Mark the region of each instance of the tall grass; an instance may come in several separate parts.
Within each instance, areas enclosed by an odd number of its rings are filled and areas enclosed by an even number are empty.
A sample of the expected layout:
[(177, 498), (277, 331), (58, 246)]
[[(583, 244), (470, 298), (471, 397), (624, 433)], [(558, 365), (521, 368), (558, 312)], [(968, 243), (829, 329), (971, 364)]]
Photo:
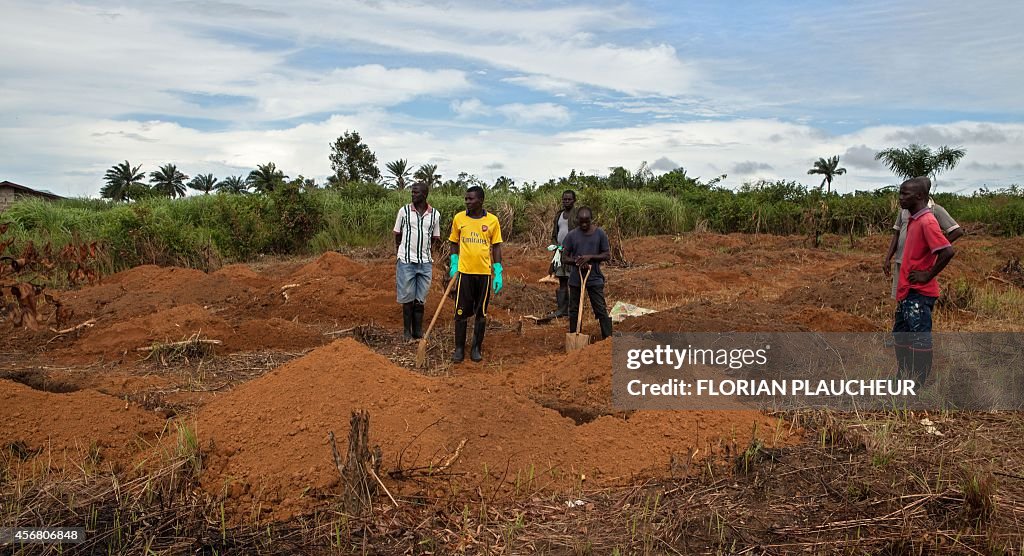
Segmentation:
[[(0, 215), (0, 222), (13, 222), (7, 236), (15, 238), (15, 250), (29, 241), (58, 246), (71, 242), (102, 242), (107, 259), (102, 268), (107, 272), (141, 264), (173, 265), (206, 268), (217, 261), (246, 261), (264, 253), (318, 253), (346, 246), (368, 246), (390, 242), (397, 210), (409, 200), (409, 193), (367, 187), (348, 190), (305, 190), (296, 186), (265, 195), (220, 194), (179, 199), (148, 199), (129, 204), (83, 199), (48, 202), (36, 199), (22, 200)], [(684, 188), (670, 193), (632, 189), (584, 188), (579, 191), (578, 204), (592, 207), (596, 222), (623, 237), (685, 233), (699, 227), (716, 232), (803, 234), (815, 231), (842, 234), (864, 234), (889, 229), (897, 207), (893, 191), (882, 191), (827, 195), (791, 181), (750, 184), (737, 191), (707, 187)], [(549, 241), (552, 218), (560, 206), (561, 189), (547, 188), (524, 192), (488, 191), (484, 206), (500, 218), (504, 239), (540, 243)], [(1024, 234), (1024, 197), (1018, 189), (963, 196), (941, 193), (934, 197), (961, 222), (983, 224), (992, 233), (1008, 235)], [(453, 215), (465, 209), (462, 195), (434, 192), (428, 201), (442, 213), (441, 236), (447, 238)]]

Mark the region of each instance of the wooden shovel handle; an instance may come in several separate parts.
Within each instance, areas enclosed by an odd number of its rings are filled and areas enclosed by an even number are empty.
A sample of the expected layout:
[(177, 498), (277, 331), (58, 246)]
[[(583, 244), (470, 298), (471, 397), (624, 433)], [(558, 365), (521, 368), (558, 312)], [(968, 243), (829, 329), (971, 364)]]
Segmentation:
[(436, 309), (432, 319), (423, 337), (424, 341), (428, 337), (439, 315), (444, 304), (445, 299), (449, 296), (450, 291), (455, 282), (459, 279), (460, 275), (458, 271), (457, 271), (450, 281)]
[(582, 334), (581, 330), (583, 315), (582, 311), (583, 307), (584, 299), (586, 292), (586, 283), (589, 278), (590, 273), (593, 266), (589, 266), (585, 277), (583, 277), (582, 269), (579, 272), (582, 279), (580, 291), (580, 297), (578, 313), (578, 320), (576, 334)]

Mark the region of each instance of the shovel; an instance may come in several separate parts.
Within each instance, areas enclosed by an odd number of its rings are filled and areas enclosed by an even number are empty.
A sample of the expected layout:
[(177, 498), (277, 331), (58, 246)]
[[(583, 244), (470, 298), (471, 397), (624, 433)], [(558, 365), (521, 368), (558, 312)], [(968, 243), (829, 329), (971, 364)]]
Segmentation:
[(580, 293), (580, 299), (578, 312), (577, 333), (566, 333), (566, 353), (570, 353), (585, 348), (590, 343), (590, 336), (581, 333), (582, 322), (583, 318), (583, 306), (586, 295), (586, 284), (590, 274), (592, 267), (587, 270), (586, 276), (582, 278), (582, 271), (580, 271), (582, 279)]
[(450, 281), (442, 297), (439, 302), (432, 319), (423, 337), (420, 341), (417, 349), (416, 364), (416, 368), (425, 368), (427, 359), (426, 355), (427, 349), (427, 341), (430, 333), (439, 315), (444, 304), (445, 299), (448, 298), (451, 289), (453, 285), (458, 279), (460, 275), (457, 271)]

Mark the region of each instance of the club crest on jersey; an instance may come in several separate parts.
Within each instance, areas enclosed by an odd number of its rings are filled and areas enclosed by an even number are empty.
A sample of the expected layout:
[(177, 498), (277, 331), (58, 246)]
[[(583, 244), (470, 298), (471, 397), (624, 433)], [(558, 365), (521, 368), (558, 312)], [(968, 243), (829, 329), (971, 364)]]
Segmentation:
[(482, 224), (481, 229), (483, 232), (487, 232), (488, 231), (488, 227), (487, 225), (483, 225)]

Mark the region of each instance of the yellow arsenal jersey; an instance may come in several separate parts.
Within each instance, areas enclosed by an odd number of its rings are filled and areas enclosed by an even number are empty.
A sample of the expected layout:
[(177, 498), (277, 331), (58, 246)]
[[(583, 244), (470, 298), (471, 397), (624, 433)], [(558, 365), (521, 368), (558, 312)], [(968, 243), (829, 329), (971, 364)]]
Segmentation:
[(492, 274), (491, 263), (491, 246), (502, 242), (499, 220), (493, 213), (486, 212), (481, 218), (471, 218), (463, 211), (453, 217), (451, 234), (449, 240), (459, 244), (459, 266), (458, 271), (463, 274), (488, 275)]

